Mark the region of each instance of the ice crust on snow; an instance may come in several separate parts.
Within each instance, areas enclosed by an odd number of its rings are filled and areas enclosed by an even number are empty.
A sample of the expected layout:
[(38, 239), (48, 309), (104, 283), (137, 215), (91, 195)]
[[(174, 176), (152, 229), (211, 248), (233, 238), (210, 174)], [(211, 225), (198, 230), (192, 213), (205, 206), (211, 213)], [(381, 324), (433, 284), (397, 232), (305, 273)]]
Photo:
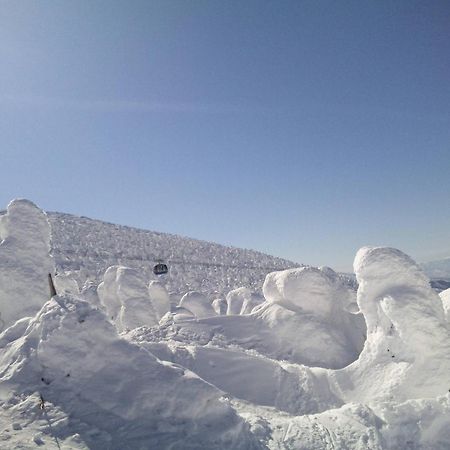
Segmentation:
[(45, 213), (30, 201), (22, 199), (10, 201), (5, 215), (0, 215), (0, 331), (14, 324), (16, 320), (26, 316), (34, 316), (48, 299), (50, 294), (48, 280), (48, 274), (53, 274), (55, 270), (53, 260), (50, 255), (50, 226)]
[[(111, 252), (112, 241), (118, 238), (134, 252), (143, 245), (143, 257), (152, 252), (145, 235), (131, 229), (129, 238), (124, 239), (125, 227), (102, 228), (96, 221), (84, 221), (95, 229), (87, 239), (91, 249), (85, 253), (82, 247), (65, 247), (81, 254), (64, 253), (59, 246), (56, 286), (59, 294), (49, 301), (48, 273), (55, 273), (49, 250), (50, 231), (46, 215), (28, 200), (12, 201), (6, 214), (0, 216), (0, 314), (14, 309), (14, 317), (0, 335), (0, 448), (5, 441), (8, 448), (75, 448), (144, 449), (161, 448), (356, 449), (391, 450), (403, 448), (434, 450), (450, 448), (450, 331), (448, 319), (449, 291), (436, 294), (418, 265), (399, 250), (383, 247), (365, 247), (357, 252), (354, 263), (358, 292), (330, 268), (300, 267), (269, 273), (258, 287), (248, 271), (237, 276), (226, 292), (218, 282), (200, 282), (199, 266), (177, 264), (169, 277), (154, 279), (148, 270), (123, 266), (132, 253), (127, 253), (108, 269), (98, 262), (104, 249), (93, 244), (95, 238)], [(196, 258), (206, 260), (199, 247), (192, 244)], [(74, 217), (67, 219), (73, 233), (77, 228)], [(213, 268), (206, 276), (224, 276)], [(45, 411), (39, 408), (40, 396), (45, 399)], [(65, 215), (53, 215), (53, 221), (66, 219)], [(167, 235), (161, 235), (159, 253)], [(177, 287), (169, 296), (166, 286)], [(178, 307), (172, 305), (177, 297), (182, 299)], [(51, 240), (61, 236), (61, 226)], [(114, 261), (109, 252), (104, 261)], [(59, 263), (67, 257), (65, 268)]]

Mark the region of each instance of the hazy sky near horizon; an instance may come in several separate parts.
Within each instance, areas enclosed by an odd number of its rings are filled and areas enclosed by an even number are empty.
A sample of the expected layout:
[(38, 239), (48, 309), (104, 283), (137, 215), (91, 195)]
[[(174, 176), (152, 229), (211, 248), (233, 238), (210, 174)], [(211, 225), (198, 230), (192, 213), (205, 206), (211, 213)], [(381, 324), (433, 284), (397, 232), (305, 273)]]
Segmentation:
[(49, 1), (1, 0), (0, 5), (0, 154), (1, 160), (0, 209), (15, 197), (27, 197), (46, 210), (67, 212), (131, 226), (173, 233), (262, 251), (299, 262), (350, 270), (355, 252), (362, 244), (395, 246), (422, 260), (450, 254), (450, 1), (321, 1), (215, 0)]

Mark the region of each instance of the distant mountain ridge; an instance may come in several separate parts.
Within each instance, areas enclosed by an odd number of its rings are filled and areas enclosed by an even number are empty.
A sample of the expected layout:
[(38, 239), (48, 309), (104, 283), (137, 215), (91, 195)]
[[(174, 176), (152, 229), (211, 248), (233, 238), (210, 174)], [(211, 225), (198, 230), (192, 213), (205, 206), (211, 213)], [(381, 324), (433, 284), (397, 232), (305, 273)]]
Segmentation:
[(435, 279), (441, 279), (450, 280), (450, 257), (441, 259), (427, 262), (421, 264), (422, 268), (429, 277)]

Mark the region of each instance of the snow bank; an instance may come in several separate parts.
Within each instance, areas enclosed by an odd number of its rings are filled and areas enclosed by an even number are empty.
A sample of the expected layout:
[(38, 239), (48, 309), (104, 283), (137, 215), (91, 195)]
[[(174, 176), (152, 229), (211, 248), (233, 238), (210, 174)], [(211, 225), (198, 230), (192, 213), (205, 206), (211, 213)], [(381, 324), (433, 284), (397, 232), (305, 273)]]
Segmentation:
[(308, 450), (314, 449), (381, 450), (415, 449), (426, 450), (444, 450), (449, 448), (450, 438), (450, 395), (434, 399), (411, 400), (403, 403), (390, 402), (382, 404), (377, 412), (367, 404), (352, 403), (345, 405), (338, 409), (330, 409), (319, 414), (291, 416), (267, 409), (260, 415), (246, 403), (234, 402), (234, 406), (245, 416), (251, 425), (251, 430), (263, 440), (270, 440), (269, 447), (275, 449), (285, 449)]
[(30, 201), (21, 199), (11, 201), (5, 214), (0, 217), (0, 330), (7, 328), (20, 318), (28, 316), (34, 316), (49, 298), (50, 294), (48, 280), (48, 273), (54, 274), (53, 260), (49, 254), (50, 248), (50, 227), (45, 213)]
[[(67, 296), (54, 298), (43, 306), (37, 316), (22, 326), (20, 332), (0, 335), (0, 376), (3, 396), (9, 391), (12, 397), (20, 396), (22, 403), (35, 401), (34, 411), (23, 411), (18, 427), (27, 426), (30, 415), (52, 415), (55, 409), (63, 412), (63, 416), (51, 431), (61, 439), (76, 434), (85, 447), (118, 449), (131, 448), (198, 448), (221, 449), (225, 448), (252, 449), (257, 447), (245, 424), (226, 403), (220, 400), (221, 392), (186, 369), (159, 361), (151, 353), (118, 337), (114, 328), (100, 311), (94, 309), (86, 302)], [(39, 393), (46, 403), (46, 411), (39, 410)], [(24, 333), (17, 341), (15, 335)]]
[(175, 342), (169, 344), (148, 342), (141, 330), (137, 330), (132, 334), (128, 336), (159, 358), (173, 362), (191, 370), (208, 382), (234, 397), (248, 401), (258, 405), (269, 406), (294, 414), (322, 411), (332, 406), (339, 406), (343, 403), (329, 390), (324, 373), (313, 374), (309, 368), (285, 364), (281, 365), (277, 361), (240, 351), (236, 349), (225, 349), (208, 346), (202, 346), (185, 345)]
[(363, 345), (363, 335), (364, 322), (362, 316), (353, 316), (353, 321), (348, 323), (343, 332), (336, 324), (318, 320), (312, 316), (299, 314), (275, 304), (266, 303), (253, 313), (246, 315), (231, 315), (208, 317), (192, 321), (193, 316), (184, 308), (176, 308), (174, 315), (163, 323), (155, 334), (150, 330), (146, 339), (151, 342), (176, 340), (187, 345), (213, 345), (223, 348), (231, 346), (242, 350), (255, 352), (265, 357), (313, 366), (329, 368), (341, 368), (356, 360)]
[(195, 291), (190, 291), (183, 296), (180, 301), (179, 306), (189, 311), (193, 314), (198, 318), (204, 318), (214, 316), (217, 314), (206, 297), (202, 293)]

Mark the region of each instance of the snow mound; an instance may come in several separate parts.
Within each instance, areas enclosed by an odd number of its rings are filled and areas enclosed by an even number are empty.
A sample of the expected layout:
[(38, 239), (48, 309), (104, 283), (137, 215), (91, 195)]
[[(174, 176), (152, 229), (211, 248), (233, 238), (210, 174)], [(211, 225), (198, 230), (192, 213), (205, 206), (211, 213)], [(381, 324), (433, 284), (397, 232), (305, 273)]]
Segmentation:
[(294, 414), (322, 411), (332, 406), (339, 406), (343, 403), (330, 391), (323, 372), (313, 373), (306, 367), (285, 364), (235, 349), (224, 349), (211, 346), (186, 346), (177, 342), (165, 343), (152, 343), (145, 340), (142, 330), (135, 330), (134, 334), (130, 334), (128, 337), (151, 352), (161, 359), (173, 362), (191, 370), (208, 382), (234, 397), (248, 401), (258, 405), (270, 406)]
[(49, 253), (50, 249), (50, 226), (45, 213), (30, 201), (20, 199), (9, 202), (6, 213), (0, 217), (0, 331), (12, 325), (17, 320), (26, 316), (34, 316), (48, 299), (50, 294), (48, 280), (48, 274), (54, 274), (54, 263)]
[[(245, 424), (225, 402), (221, 401), (221, 392), (186, 369), (160, 361), (149, 352), (118, 337), (116, 332), (101, 311), (93, 309), (88, 303), (69, 296), (54, 298), (43, 306), (37, 316), (25, 323), (15, 325), (0, 336), (1, 359), (0, 364), (0, 375), (3, 395), (9, 388), (15, 397), (35, 398), (35, 415), (52, 414), (53, 410), (63, 411), (65, 418), (51, 430), (61, 439), (76, 433), (88, 448), (122, 449), (127, 448), (149, 448), (202, 448), (221, 449), (225, 448), (250, 449), (257, 447)], [(39, 394), (45, 400), (45, 411), (39, 410)]]
[(217, 314), (206, 297), (202, 293), (195, 291), (190, 291), (184, 295), (180, 301), (179, 307), (183, 308), (191, 312), (195, 317), (200, 318), (204, 318), (214, 316)]
[(332, 318), (343, 309), (343, 300), (348, 298), (350, 294), (348, 289), (344, 289), (341, 283), (337, 283), (334, 271), (328, 268), (325, 270), (313, 267), (304, 267), (270, 273), (266, 278), (263, 287), (263, 292), (264, 296), (269, 303), (275, 303), (293, 311), (304, 313), (311, 313), (318, 317), (326, 319)]

